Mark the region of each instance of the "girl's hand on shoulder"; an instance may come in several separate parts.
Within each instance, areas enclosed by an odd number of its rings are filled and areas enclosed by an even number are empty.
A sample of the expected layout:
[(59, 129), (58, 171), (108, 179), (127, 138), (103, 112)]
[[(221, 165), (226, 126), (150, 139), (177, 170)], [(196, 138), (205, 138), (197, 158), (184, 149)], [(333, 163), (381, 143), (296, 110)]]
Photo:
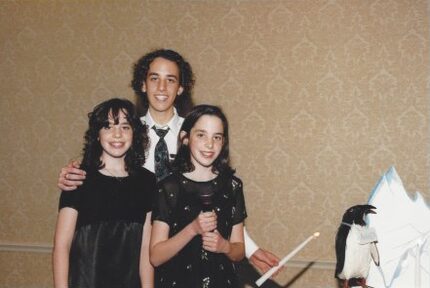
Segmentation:
[(212, 212), (201, 212), (196, 219), (192, 222), (193, 230), (194, 230), (196, 234), (198, 234), (202, 235), (203, 233), (215, 230), (217, 226), (217, 216), (215, 212), (211, 211)]
[(203, 244), (203, 248), (208, 251), (216, 253), (224, 253), (226, 254), (230, 252), (230, 242), (224, 238), (222, 236), (217, 230), (212, 231), (214, 232), (207, 232), (202, 235)]

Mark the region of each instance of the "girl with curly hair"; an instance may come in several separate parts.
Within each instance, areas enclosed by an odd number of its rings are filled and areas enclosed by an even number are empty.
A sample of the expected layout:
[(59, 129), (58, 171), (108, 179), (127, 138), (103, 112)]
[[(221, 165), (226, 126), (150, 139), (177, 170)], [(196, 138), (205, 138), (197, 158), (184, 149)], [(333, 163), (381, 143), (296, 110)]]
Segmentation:
[(149, 262), (150, 217), (156, 180), (153, 174), (142, 167), (145, 161), (145, 150), (149, 143), (146, 126), (142, 125), (136, 113), (134, 105), (130, 101), (116, 98), (97, 105), (89, 115), (89, 127), (85, 134), (85, 142), (81, 167), (87, 171), (87, 177), (83, 184), (74, 192), (62, 192), (59, 203), (59, 211), (54, 242), (53, 257), (54, 287), (104, 288), (115, 287), (153, 287), (153, 269)]

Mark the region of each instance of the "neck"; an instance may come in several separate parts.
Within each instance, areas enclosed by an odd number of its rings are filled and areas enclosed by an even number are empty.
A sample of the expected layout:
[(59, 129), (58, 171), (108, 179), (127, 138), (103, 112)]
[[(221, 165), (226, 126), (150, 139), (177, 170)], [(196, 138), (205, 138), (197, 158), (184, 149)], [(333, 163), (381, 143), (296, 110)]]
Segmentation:
[(186, 173), (184, 173), (185, 176), (195, 181), (209, 181), (213, 179), (217, 176), (212, 170), (212, 166), (210, 167), (196, 167), (194, 171)]
[(110, 173), (114, 173), (116, 174), (112, 176), (122, 176), (127, 173), (125, 168), (125, 164), (124, 157), (121, 158), (105, 157), (102, 154), (101, 160), (104, 164), (104, 169), (107, 169)]
[(171, 109), (164, 111), (158, 111), (154, 110), (151, 106), (147, 109), (155, 123), (159, 125), (164, 125), (168, 123), (173, 117), (174, 115), (174, 110), (172, 106)]

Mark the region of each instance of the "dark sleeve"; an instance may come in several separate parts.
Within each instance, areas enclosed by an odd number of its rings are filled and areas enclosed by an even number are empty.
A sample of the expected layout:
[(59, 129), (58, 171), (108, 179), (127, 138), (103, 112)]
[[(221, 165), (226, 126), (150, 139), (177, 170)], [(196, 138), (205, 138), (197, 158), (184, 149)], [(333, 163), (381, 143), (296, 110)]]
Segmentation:
[(232, 182), (232, 187), (234, 198), (232, 221), (232, 224), (235, 225), (244, 221), (247, 216), (243, 191), (243, 185), (242, 181), (238, 178), (237, 177), (233, 177)]
[(172, 219), (172, 213), (176, 205), (179, 189), (178, 184), (171, 175), (156, 184), (156, 192), (154, 204), (152, 214), (152, 221), (158, 220), (166, 223), (170, 226)]
[(156, 199), (156, 190), (157, 192), (156, 185), (156, 181), (155, 174), (152, 174), (154, 173), (147, 171), (148, 175), (144, 178), (146, 179), (144, 184), (146, 188), (145, 191), (145, 204), (146, 202), (145, 209), (145, 214), (152, 211), (154, 206), (154, 203)]
[(63, 208), (67, 207), (72, 208), (78, 211), (79, 211), (80, 202), (80, 198), (82, 187), (82, 185), (75, 190), (71, 191), (62, 191), (61, 194), (59, 202), (59, 206), (58, 210), (60, 210)]

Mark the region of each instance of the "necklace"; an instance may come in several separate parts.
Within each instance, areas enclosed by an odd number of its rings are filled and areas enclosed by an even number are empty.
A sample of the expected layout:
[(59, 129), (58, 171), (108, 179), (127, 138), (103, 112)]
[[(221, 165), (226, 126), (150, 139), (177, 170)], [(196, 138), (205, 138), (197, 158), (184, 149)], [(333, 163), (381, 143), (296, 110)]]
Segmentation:
[(107, 173), (118, 181), (120, 182), (128, 176), (128, 174), (125, 170), (124, 175), (116, 175), (109, 170), (109, 169), (105, 167), (101, 170), (105, 170)]

